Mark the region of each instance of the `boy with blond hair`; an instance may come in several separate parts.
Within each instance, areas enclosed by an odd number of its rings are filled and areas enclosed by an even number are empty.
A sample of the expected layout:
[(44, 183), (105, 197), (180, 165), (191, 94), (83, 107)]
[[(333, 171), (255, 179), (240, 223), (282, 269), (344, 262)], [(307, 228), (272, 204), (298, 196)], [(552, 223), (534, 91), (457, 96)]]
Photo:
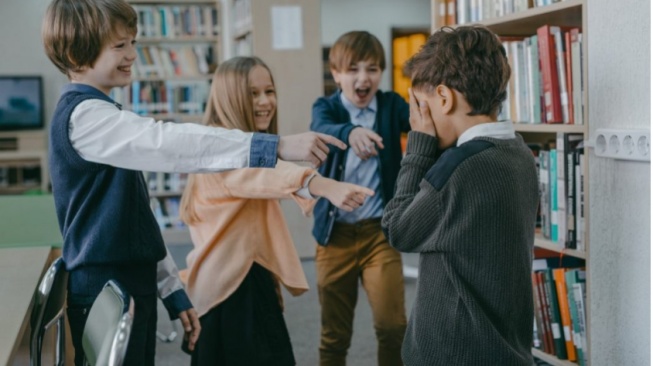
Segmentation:
[(135, 300), (135, 316), (125, 361), (126, 365), (153, 365), (155, 355), (156, 309), (157, 293), (162, 298), (171, 318), (181, 318), (191, 350), (199, 334), (200, 328), (197, 316), (177, 276), (177, 269), (166, 251), (160, 231), (149, 205), (148, 191), (141, 170), (168, 172), (210, 172), (247, 167), (275, 167), (277, 159), (310, 161), (317, 167), (326, 157), (329, 143), (345, 147), (340, 141), (329, 136), (311, 133), (282, 137), (188, 124), (163, 123), (125, 111), (108, 96), (112, 88), (126, 86), (131, 82), (131, 68), (136, 58), (135, 42), (137, 14), (125, 0), (54, 0), (49, 6), (44, 19), (42, 34), (46, 53), (55, 66), (72, 81), (64, 88), (50, 125), (49, 163), (57, 216), (64, 240), (63, 257), (69, 274), (67, 312), (74, 347), (76, 365), (83, 365), (81, 338), (90, 307), (108, 279), (117, 280)]
[(373, 189), (376, 193), (356, 211), (346, 213), (324, 199), (318, 201), (314, 210), (315, 217), (313, 234), (318, 244), (316, 251), (317, 284), (321, 309), (321, 322), (320, 365), (332, 365), (344, 365), (351, 341), (354, 311), (357, 299), (359, 278), (365, 290), (371, 306), (378, 345), (378, 365), (401, 365), (400, 350), (406, 323), (401, 255), (389, 245), (381, 229), (381, 219), (385, 205), (392, 198), (402, 156), (400, 136), (410, 128), (408, 104), (396, 93), (378, 91), (385, 62), (383, 47), (376, 37), (366, 31), (352, 31), (341, 36), (330, 50), (329, 60), (331, 71), (340, 89), (332, 96), (320, 98), (314, 103), (311, 130), (328, 134), (348, 142), (350, 146), (346, 151), (332, 151), (320, 171), (323, 176)]
[(399, 175), (395, 197), (387, 206), (383, 219), (383, 226), (391, 245), (400, 251), (420, 253), (417, 293), (402, 350), (403, 363), (408, 366), (471, 365), (533, 365), (531, 353), (533, 314), (531, 278), (532, 253), (538, 197), (537, 173), (531, 152), (509, 121), (497, 122), (501, 104), (505, 100), (510, 71), (505, 51), (497, 36), (484, 27), (445, 27), (431, 35), (419, 53), (409, 60), (406, 67), (412, 78), (410, 131), (406, 153)]

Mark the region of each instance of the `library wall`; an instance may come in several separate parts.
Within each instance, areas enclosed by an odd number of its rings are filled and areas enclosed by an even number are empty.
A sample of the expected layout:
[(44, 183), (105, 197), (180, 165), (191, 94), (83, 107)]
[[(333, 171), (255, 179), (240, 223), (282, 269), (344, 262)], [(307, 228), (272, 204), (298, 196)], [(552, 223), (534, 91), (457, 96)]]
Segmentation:
[(61, 89), (67, 82), (66, 77), (55, 68), (45, 54), (41, 40), (41, 23), (50, 0), (26, 0), (14, 1), (2, 1), (0, 16), (0, 47), (3, 51), (0, 55), (0, 75), (7, 75), (17, 74), (22, 75), (43, 75), (46, 125), (48, 124), (54, 111)]
[(403, 0), (400, 4), (395, 0), (321, 0), (321, 18), (322, 46), (331, 46), (339, 36), (346, 32), (354, 30), (366, 30), (378, 37), (384, 47), (387, 65), (380, 86), (381, 90), (391, 90), (391, 37), (391, 27), (404, 27), (408, 28), (421, 27), (429, 30), (431, 22), (430, 18), (431, 6), (430, 0)]
[[(590, 182), (590, 245), (591, 277), (590, 295), (591, 338), (590, 343), (591, 365), (649, 365), (650, 358), (650, 163), (620, 161), (598, 158), (591, 154), (589, 160)], [(650, 129), (650, 2), (635, 0), (591, 0), (587, 16), (590, 36), (588, 46), (589, 68), (589, 115), (591, 136), (599, 128), (633, 128)]]

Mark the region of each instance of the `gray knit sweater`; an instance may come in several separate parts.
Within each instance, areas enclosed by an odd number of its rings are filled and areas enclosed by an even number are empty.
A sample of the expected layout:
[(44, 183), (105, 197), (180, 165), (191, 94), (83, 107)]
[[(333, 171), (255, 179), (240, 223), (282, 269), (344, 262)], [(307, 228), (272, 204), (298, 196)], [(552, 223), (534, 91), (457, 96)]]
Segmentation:
[(533, 302), (531, 282), (532, 252), (538, 197), (537, 174), (533, 156), (519, 135), (509, 140), (479, 137), (446, 151), (436, 161), (437, 138), (417, 132), (410, 132), (406, 156), (402, 162), (395, 196), (386, 207), (382, 224), (391, 245), (401, 252), (420, 252), (417, 293), (402, 349), (402, 359), (407, 366), (464, 365), (533, 365), (531, 352), (533, 321)]

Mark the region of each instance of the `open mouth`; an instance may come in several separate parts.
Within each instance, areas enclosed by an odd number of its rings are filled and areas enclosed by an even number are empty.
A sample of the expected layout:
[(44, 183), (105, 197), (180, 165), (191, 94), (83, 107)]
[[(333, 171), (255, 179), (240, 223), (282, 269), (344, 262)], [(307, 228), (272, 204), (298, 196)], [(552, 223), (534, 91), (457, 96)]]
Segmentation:
[(119, 66), (118, 69), (119, 71), (129, 73), (131, 72), (131, 65), (126, 65), (128, 66)]
[(356, 88), (355, 91), (357, 97), (361, 99), (364, 99), (370, 94), (371, 88)]
[(255, 111), (255, 116), (258, 117), (268, 117), (271, 113), (271, 111)]

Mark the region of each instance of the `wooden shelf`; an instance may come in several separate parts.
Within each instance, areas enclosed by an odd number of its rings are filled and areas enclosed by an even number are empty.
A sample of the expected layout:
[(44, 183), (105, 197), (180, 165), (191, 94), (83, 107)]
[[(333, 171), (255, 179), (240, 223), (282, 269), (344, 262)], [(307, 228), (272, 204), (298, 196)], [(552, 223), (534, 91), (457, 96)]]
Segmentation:
[(39, 160), (45, 158), (45, 152), (35, 151), (0, 151), (0, 160)]
[(160, 198), (175, 197), (183, 195), (183, 191), (150, 191), (148, 195), (152, 198)]
[(213, 75), (199, 75), (195, 76), (159, 76), (137, 77), (133, 77), (131, 81), (199, 81), (210, 80)]
[(533, 348), (532, 353), (535, 357), (548, 363), (554, 366), (578, 366), (577, 363), (566, 360), (561, 360), (554, 356), (535, 348)]
[(128, 3), (137, 5), (144, 4), (155, 4), (178, 5), (191, 5), (195, 4), (204, 5), (215, 5), (216, 0), (132, 0)]
[(173, 120), (177, 122), (192, 122), (199, 123), (202, 121), (203, 115), (197, 114), (151, 114), (149, 115), (145, 115), (153, 118), (157, 120)]
[(11, 195), (22, 194), (30, 190), (41, 188), (41, 182), (37, 183), (23, 184), (18, 185), (0, 186), (0, 195), (10, 194)]
[(570, 256), (587, 260), (587, 253), (583, 251), (576, 250), (574, 249), (564, 248), (557, 244), (549, 240), (545, 239), (539, 234), (535, 236), (535, 240), (534, 244), (536, 247), (563, 254), (563, 255)]
[(532, 8), (522, 12), (514, 13), (501, 17), (493, 18), (474, 23), (465, 24), (481, 24), (486, 26), (496, 33), (503, 36), (529, 36), (535, 34), (538, 27), (546, 24), (558, 26), (570, 26), (582, 28), (582, 7), (585, 0), (568, 0), (546, 6)]
[(138, 44), (154, 44), (177, 43), (218, 43), (220, 40), (219, 36), (209, 36), (205, 37), (181, 37), (177, 38), (159, 37), (145, 37), (137, 38)]
[(565, 133), (587, 133), (586, 130), (587, 130), (585, 125), (559, 124), (547, 124), (517, 123), (513, 123), (516, 132), (522, 132), (550, 133), (564, 132)]

